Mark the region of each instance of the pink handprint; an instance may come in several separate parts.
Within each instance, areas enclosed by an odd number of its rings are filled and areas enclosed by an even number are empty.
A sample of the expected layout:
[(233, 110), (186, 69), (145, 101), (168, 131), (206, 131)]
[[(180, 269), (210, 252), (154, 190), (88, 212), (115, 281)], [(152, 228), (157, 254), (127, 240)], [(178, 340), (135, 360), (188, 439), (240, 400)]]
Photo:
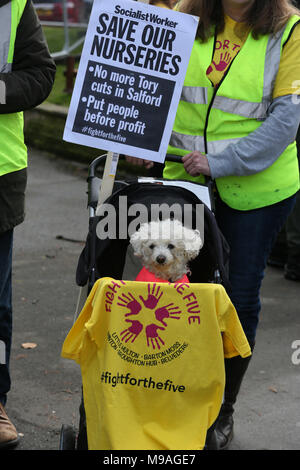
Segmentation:
[(163, 330), (165, 329), (161, 327), (154, 324), (151, 324), (146, 327), (147, 346), (151, 345), (149, 343), (151, 342), (152, 347), (154, 350), (157, 346), (158, 349), (160, 349), (160, 346), (159, 342), (163, 345), (165, 344), (163, 340), (162, 340), (157, 332), (158, 329)]
[(160, 289), (160, 285), (159, 287), (158, 285), (156, 289), (156, 283), (152, 283), (154, 284), (148, 284), (148, 297), (149, 298), (145, 299), (141, 296), (139, 296), (145, 307), (150, 309), (154, 309), (163, 294), (163, 292), (159, 293)]
[(223, 56), (223, 54), (220, 55), (220, 60), (219, 64), (216, 64), (213, 60), (213, 63), (217, 71), (224, 71), (230, 62), (231, 61), (231, 57), (229, 53), (230, 52), (226, 52)]
[(140, 311), (142, 307), (141, 306), (137, 300), (136, 300), (130, 292), (127, 296), (123, 293), (122, 295), (118, 297), (119, 301), (121, 301), (117, 303), (117, 305), (128, 308), (131, 311), (127, 313), (126, 312), (125, 317), (126, 317), (130, 315), (137, 315)]
[(143, 326), (139, 321), (135, 320), (126, 320), (126, 322), (131, 322), (131, 326), (126, 329), (120, 333), (121, 339), (127, 343), (130, 339), (132, 343), (133, 343), (142, 330)]
[(168, 326), (167, 325), (164, 321), (163, 322), (164, 318), (180, 319), (180, 316), (175, 316), (176, 314), (180, 315), (181, 313), (181, 309), (180, 311), (178, 307), (170, 307), (175, 304), (171, 303), (155, 310), (155, 316), (157, 320), (161, 322), (164, 326)]

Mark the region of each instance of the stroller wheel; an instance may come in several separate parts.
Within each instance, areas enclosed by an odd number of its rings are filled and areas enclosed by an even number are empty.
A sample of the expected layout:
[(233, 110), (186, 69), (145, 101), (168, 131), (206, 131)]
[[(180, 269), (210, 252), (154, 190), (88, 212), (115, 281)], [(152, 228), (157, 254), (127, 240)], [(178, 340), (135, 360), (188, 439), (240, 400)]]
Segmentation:
[(60, 436), (60, 439), (59, 450), (75, 450), (76, 437), (76, 433), (73, 427), (71, 426), (66, 425), (62, 425)]

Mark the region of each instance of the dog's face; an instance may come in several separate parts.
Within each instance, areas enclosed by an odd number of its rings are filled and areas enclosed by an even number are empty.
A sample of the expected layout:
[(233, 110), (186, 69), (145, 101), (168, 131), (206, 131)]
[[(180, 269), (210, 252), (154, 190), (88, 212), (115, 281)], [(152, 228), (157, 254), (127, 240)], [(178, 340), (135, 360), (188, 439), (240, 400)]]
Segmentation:
[(141, 225), (140, 229), (131, 236), (130, 242), (133, 248), (135, 255), (141, 258), (145, 267), (163, 279), (177, 278), (182, 277), (187, 271), (187, 262), (197, 257), (202, 245), (202, 241), (199, 232), (185, 227), (179, 221), (167, 219), (163, 221), (154, 221)]

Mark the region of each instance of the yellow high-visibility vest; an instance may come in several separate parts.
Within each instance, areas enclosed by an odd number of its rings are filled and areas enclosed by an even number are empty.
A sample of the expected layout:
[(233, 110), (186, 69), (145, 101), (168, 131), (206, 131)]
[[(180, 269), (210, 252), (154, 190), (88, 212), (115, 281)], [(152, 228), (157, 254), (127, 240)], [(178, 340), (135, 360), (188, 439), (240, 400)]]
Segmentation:
[[(23, 127), (23, 112), (16, 112), (18, 113), (0, 114), (0, 176), (5, 174), (23, 169), (27, 167), (27, 149), (24, 142)], [(0, 7), (0, 73), (9, 73), (12, 68), (16, 35), (19, 22), (26, 4), (26, 0), (13, 0)], [(0, 104), (6, 104), (6, 92), (4, 82), (0, 83)]]
[[(244, 45), (229, 67), (218, 87), (214, 87), (206, 75), (206, 71), (212, 60), (216, 38), (212, 37), (203, 44), (197, 38), (193, 48), (168, 150), (170, 154), (184, 155), (196, 150), (204, 153), (218, 154), (230, 144), (237, 142), (257, 129), (268, 116), (268, 109), (272, 101), (273, 89), (279, 66), (282, 50), (294, 27), (300, 20), (299, 16), (293, 16), (282, 30), (273, 35), (263, 35), (256, 41), (250, 33)], [(270, 167), (256, 174), (244, 176), (229, 176), (216, 178), (216, 185), (223, 201), (231, 207), (238, 210), (250, 210), (276, 203), (296, 193), (299, 188), (299, 175), (296, 142), (292, 142)], [(186, 179), (201, 182), (203, 177), (191, 177), (184, 170), (183, 165), (167, 162), (165, 168), (164, 177), (170, 179)]]

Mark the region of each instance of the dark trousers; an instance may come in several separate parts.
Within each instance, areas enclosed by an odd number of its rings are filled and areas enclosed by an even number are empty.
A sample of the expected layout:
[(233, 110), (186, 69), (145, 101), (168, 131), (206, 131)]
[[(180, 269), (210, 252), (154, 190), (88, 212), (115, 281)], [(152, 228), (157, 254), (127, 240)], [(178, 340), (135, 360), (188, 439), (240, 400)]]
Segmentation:
[(10, 383), (9, 362), (12, 337), (12, 285), (11, 281), (12, 273), (12, 259), (13, 237), (13, 230), (0, 234), (0, 401), (4, 406), (6, 402), (6, 396), (10, 388)]
[(250, 211), (239, 211), (230, 208), (218, 198), (216, 202), (216, 217), (218, 224), (230, 247), (229, 277), (232, 289), (229, 295), (236, 309), (243, 328), (249, 342), (254, 343), (261, 305), (260, 300), (260, 290), (268, 257), (277, 235), (294, 206), (296, 195), (292, 197), (273, 205)]

